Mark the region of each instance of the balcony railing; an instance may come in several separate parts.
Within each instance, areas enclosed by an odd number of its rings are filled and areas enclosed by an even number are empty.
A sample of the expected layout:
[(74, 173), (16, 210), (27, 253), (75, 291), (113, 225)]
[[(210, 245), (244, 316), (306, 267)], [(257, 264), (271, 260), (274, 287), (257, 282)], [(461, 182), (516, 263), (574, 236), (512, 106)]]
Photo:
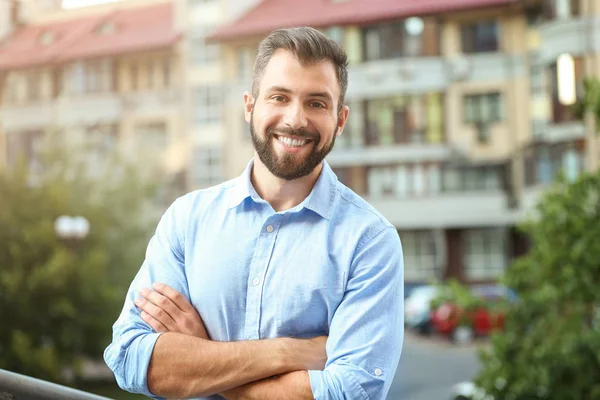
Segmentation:
[(0, 369), (0, 399), (21, 400), (102, 400), (108, 400), (108, 398), (56, 384)]

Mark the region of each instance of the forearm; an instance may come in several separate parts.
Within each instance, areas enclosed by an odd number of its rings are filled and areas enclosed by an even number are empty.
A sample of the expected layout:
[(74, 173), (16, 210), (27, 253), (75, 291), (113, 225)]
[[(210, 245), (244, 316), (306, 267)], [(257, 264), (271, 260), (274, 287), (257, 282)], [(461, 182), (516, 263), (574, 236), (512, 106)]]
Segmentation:
[(260, 400), (264, 399), (283, 400), (310, 400), (314, 399), (310, 384), (308, 371), (297, 371), (265, 379), (238, 387), (220, 394), (228, 400)]
[(306, 341), (282, 338), (278, 339), (232, 342), (216, 342), (177, 333), (164, 333), (157, 341), (152, 354), (147, 375), (149, 389), (153, 394), (165, 397), (202, 397), (218, 393), (256, 381), (304, 368), (300, 360), (297, 356), (303, 346), (307, 345)]

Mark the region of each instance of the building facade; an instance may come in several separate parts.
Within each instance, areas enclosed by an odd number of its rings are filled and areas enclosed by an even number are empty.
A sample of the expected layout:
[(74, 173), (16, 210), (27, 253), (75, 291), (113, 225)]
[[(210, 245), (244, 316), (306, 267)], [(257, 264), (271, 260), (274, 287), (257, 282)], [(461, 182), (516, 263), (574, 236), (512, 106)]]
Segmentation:
[(252, 59), (259, 41), (272, 29), (289, 26), (314, 26), (344, 46), (350, 60), (347, 102), (351, 110), (349, 122), (328, 159), (341, 181), (368, 200), (396, 226), (403, 244), (407, 284), (454, 277), (467, 282), (487, 282), (497, 280), (513, 259), (526, 251), (527, 241), (514, 227), (532, 213), (538, 198), (561, 169), (570, 178), (598, 168), (599, 151), (592, 119), (579, 120), (570, 107), (581, 95), (583, 76), (599, 76), (600, 6), (596, 0), (496, 0), (432, 1), (422, 4), (413, 1), (323, 0), (282, 0), (261, 2), (235, 21), (221, 26), (211, 38), (221, 44), (224, 73), (230, 83), (226, 100), (226, 177), (238, 176), (252, 154), (252, 145), (243, 115), (242, 92), (251, 88)]

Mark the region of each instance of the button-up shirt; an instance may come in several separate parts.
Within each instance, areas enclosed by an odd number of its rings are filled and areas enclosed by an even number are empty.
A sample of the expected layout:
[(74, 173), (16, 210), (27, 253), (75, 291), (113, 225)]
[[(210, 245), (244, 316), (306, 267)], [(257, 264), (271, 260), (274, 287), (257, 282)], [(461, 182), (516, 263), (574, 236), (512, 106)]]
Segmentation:
[[(403, 265), (401, 245), (396, 229), (369, 204), (337, 180), (329, 165), (324, 160), (322, 171), (309, 196), (300, 204), (288, 210), (277, 212), (257, 194), (251, 183), (252, 161), (240, 177), (211, 188), (192, 192), (176, 200), (162, 217), (148, 247), (144, 263), (130, 286), (122, 312), (113, 327), (113, 340), (104, 353), (105, 360), (123, 389), (155, 397), (147, 389), (147, 371), (150, 357), (159, 334), (143, 321), (133, 302), (143, 287), (150, 287), (153, 282), (162, 282), (181, 292), (198, 311), (212, 340), (237, 341), (284, 337), (308, 338), (328, 334), (326, 369), (308, 371), (312, 391), (315, 399), (384, 399), (389, 389), (399, 361), (403, 340)], [(208, 399), (222, 399), (217, 394)]]

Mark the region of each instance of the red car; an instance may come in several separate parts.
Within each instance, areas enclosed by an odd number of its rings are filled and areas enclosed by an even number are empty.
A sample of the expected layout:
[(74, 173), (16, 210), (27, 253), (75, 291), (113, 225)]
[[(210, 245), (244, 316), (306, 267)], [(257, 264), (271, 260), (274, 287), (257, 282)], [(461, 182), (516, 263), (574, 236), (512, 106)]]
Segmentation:
[(466, 312), (455, 305), (451, 303), (444, 303), (435, 309), (431, 311), (431, 322), (434, 329), (438, 332), (448, 336), (455, 342), (463, 344), (472, 341), (475, 336), (488, 336), (493, 329), (503, 329), (504, 323), (504, 314), (499, 311), (494, 311), (493, 304), (507, 298), (509, 294), (507, 290), (501, 287), (496, 286), (474, 287), (473, 290), (474, 295), (481, 298), (485, 301), (485, 305)]

